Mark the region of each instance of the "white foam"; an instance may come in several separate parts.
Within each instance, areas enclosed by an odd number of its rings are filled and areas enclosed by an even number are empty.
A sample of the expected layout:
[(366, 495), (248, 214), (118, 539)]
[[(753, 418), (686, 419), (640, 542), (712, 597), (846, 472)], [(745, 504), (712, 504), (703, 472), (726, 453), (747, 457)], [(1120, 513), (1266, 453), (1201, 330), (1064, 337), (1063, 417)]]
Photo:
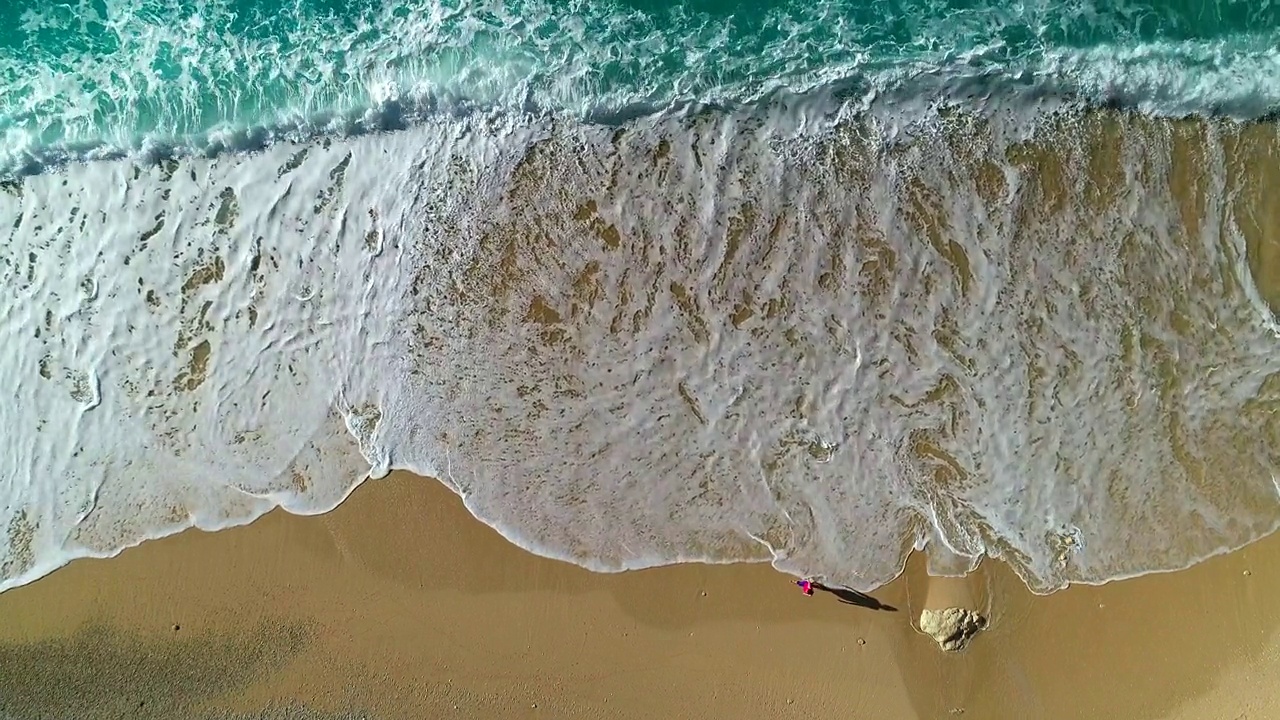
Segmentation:
[[(641, 8), (595, 3), (556, 3), (528, 0), (515, 7), (486, 0), (460, 3), (420, 0), (330, 9), (299, 3), (271, 7), (185, 0), (107, 0), (74, 14), (55, 6), (35, 6), (23, 11), (12, 50), (0, 52), (0, 176), (22, 175), (81, 159), (118, 158), (138, 151), (201, 155), (227, 149), (257, 149), (273, 140), (306, 141), (321, 133), (353, 133), (402, 128), (441, 108), (563, 111), (585, 117), (616, 119), (684, 103), (749, 104), (780, 94), (813, 92), (833, 85), (862, 96), (863, 106), (886, 94), (908, 101), (1019, 95), (1071, 97), (1084, 102), (1117, 101), (1153, 114), (1222, 114), (1252, 117), (1274, 111), (1280, 99), (1276, 52), (1280, 31), (1266, 27), (1214, 40), (1191, 38), (1138, 43), (1126, 14), (1098, 13), (1089, 2), (994, 4), (960, 10), (944, 2), (916, 4), (905, 26), (884, 21), (878, 8), (840, 1), (775, 5), (759, 12), (726, 16), (680, 6)], [(1099, 23), (1086, 34), (1114, 38), (1114, 43), (1085, 46), (1069, 39), (1084, 23)], [(1004, 37), (1029, 37), (1006, 46)]]
[[(1131, 127), (1116, 152), (1087, 150), (1103, 133), (1097, 125), (1039, 131), (1064, 168), (1061, 187), (1044, 195), (1003, 138), (1036, 135), (1027, 127), (919, 126), (887, 143), (889, 127), (870, 120), (857, 128), (707, 113), (645, 120), (624, 131), (546, 120), (441, 118), (406, 132), (142, 168), (110, 161), (31, 178), (0, 200), (0, 217), (18, 220), (1, 252), (5, 298), (0, 361), (16, 395), (0, 408), (6, 439), (1, 527), (10, 527), (0, 589), (30, 581), (75, 556), (102, 554), (192, 525), (209, 528), (247, 522), (273, 506), (316, 513), (336, 505), (363, 476), (401, 467), (443, 478), (479, 517), (525, 547), (605, 572), (680, 561), (761, 561), (865, 589), (896, 576), (908, 547), (930, 547), (936, 572), (962, 572), (985, 554), (1007, 558), (1036, 591), (1178, 566), (1251, 540), (1274, 529), (1277, 344), (1273, 321), (1249, 275), (1219, 142), (1210, 131), (1204, 170), (1213, 181), (1197, 235), (1185, 235), (1168, 185), (1170, 126)], [(1115, 163), (1110, 196), (1088, 183), (1101, 161)], [(209, 343), (202, 382), (191, 371), (192, 353)]]
[[(11, 529), (1, 588), (30, 581), (75, 556), (111, 554), (130, 544), (194, 525), (207, 529), (245, 522), (278, 505), (305, 514), (335, 506), (368, 468), (352, 439), (362, 408), (378, 405), (377, 370), (403, 349), (397, 319), (404, 317), (400, 240), (394, 183), (381, 184), (410, 158), (382, 154), (385, 147), (371, 140), (359, 146), (278, 147), (263, 155), (139, 168), (123, 162), (74, 166), (64, 174), (35, 177), (4, 198), (0, 215), (13, 223), (3, 252), (5, 376), (13, 379), (14, 398), (0, 409), (0, 423), (11, 431), (3, 461), (5, 525)], [(376, 435), (376, 423), (366, 422), (362, 446)], [(375, 449), (365, 447), (376, 466), (384, 466)]]

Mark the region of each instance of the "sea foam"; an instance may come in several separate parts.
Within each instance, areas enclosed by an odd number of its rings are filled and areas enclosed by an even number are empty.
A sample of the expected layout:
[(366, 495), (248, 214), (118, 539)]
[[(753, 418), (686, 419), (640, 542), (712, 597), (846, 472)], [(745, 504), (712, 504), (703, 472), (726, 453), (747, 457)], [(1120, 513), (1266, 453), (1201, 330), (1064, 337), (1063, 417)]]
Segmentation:
[(986, 555), (1007, 560), (1036, 592), (1183, 566), (1274, 530), (1279, 352), (1270, 288), (1254, 283), (1256, 205), (1277, 140), (1274, 125), (1159, 121), (1110, 113), (901, 115), (778, 104), (657, 114), (615, 127), (513, 113), (440, 115), (398, 132), (297, 144), (274, 142), (260, 152), (139, 164), (126, 160), (77, 164), (8, 184), (0, 199), (8, 239), (0, 251), (5, 310), (0, 355), (15, 398), (0, 408), (7, 440), (0, 590), (36, 579), (73, 557), (104, 554), (190, 526), (214, 528), (246, 522), (277, 505), (305, 514), (331, 509), (362, 479), (399, 467), (442, 478), (477, 516), (526, 548), (606, 572), (683, 561), (771, 561), (780, 568), (867, 590), (896, 576), (910, 547), (928, 548), (934, 572), (961, 573)]

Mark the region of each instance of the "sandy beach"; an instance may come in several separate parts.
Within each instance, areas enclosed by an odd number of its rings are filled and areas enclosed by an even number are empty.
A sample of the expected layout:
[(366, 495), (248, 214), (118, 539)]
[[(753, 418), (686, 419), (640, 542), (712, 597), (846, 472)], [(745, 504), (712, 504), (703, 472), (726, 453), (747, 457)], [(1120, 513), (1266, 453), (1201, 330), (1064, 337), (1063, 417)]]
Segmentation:
[[(647, 3), (134, 0), (25, 6), (0, 41), (0, 369), (8, 395), (0, 407), (0, 638), (0, 720), (1280, 720), (1280, 191), (1280, 3), (877, 3), (872, 1)], [(820, 587), (808, 596), (785, 570), (864, 588)], [(684, 558), (748, 561), (595, 573)], [(576, 563), (538, 557), (494, 530)]]
[[(1184, 571), (1034, 597), (1004, 568), (990, 561), (965, 581), (929, 579), (916, 557), (899, 580), (873, 594), (892, 611), (847, 604), (827, 592), (805, 598), (788, 578), (765, 566), (681, 566), (603, 576), (523, 552), (471, 517), (456, 496), (436, 481), (399, 473), (361, 486), (348, 501), (327, 516), (299, 517), (276, 512), (249, 526), (216, 533), (193, 531), (131, 549), (112, 559), (79, 561), (36, 583), (0, 595), (0, 718), (127, 718), (770, 718), (835, 716), (853, 718), (1257, 718), (1278, 716), (1280, 695), (1266, 679), (1280, 670), (1280, 648), (1274, 630), (1280, 617), (1280, 539), (1274, 537)], [(990, 612), (991, 626), (960, 653), (944, 654), (912, 625), (925, 605), (951, 603), (959, 593)]]

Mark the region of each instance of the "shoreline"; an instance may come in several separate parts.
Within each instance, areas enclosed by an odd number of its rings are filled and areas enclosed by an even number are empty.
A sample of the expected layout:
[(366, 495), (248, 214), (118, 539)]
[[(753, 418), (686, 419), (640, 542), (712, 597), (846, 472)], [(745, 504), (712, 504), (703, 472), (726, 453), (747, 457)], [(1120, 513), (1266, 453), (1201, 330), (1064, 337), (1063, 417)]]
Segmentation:
[(1215, 718), (1280, 709), (1280, 693), (1249, 683), (1258, 673), (1280, 670), (1280, 610), (1267, 601), (1279, 591), (1280, 548), (1277, 535), (1181, 571), (1033, 596), (1003, 564), (984, 563), (960, 585), (990, 609), (990, 626), (962, 652), (945, 654), (915, 626), (923, 607), (956, 602), (957, 584), (929, 578), (919, 552), (912, 555), (901, 577), (872, 594), (897, 612), (850, 606), (824, 592), (806, 599), (786, 576), (765, 565), (684, 565), (599, 575), (521, 550), (469, 515), (453, 492), (434, 480), (398, 473), (364, 483), (332, 513), (298, 517), (276, 510), (253, 524), (212, 533), (189, 531), (127, 550), (111, 560), (79, 560), (30, 585), (0, 594), (0, 666), (15, 669), (0, 708), (6, 720), (49, 717), (228, 718), (324, 718), (519, 717), (741, 717), (744, 712), (794, 718), (831, 712), (886, 718), (1043, 717)]
[[(617, 575), (693, 565), (711, 567), (763, 566), (781, 575), (798, 579), (802, 577), (772, 566), (772, 560), (686, 560), (618, 569), (600, 569), (581, 564), (566, 556), (545, 552), (511, 537), (502, 529), (477, 516), (466, 506), (463, 498), (447, 481), (401, 468), (394, 468), (381, 477), (366, 476), (354, 482), (343, 497), (326, 509), (311, 511), (292, 511), (279, 504), (266, 512), (246, 520), (229, 521), (215, 527), (188, 526), (166, 534), (145, 537), (108, 554), (89, 554), (60, 559), (59, 564), (33, 579), (8, 588), (0, 588), (0, 596), (38, 582), (77, 562), (111, 560), (139, 547), (190, 533), (218, 533), (245, 528), (270, 516), (281, 515), (297, 518), (310, 518), (328, 515), (346, 503), (350, 497), (367, 484), (380, 482), (394, 476), (409, 476), (440, 485), (453, 496), (472, 520), (488, 529), (514, 548), (542, 560), (566, 564), (594, 575)], [(1027, 593), (1037, 597), (1049, 597), (1073, 588), (1102, 588), (1115, 584), (1159, 575), (1183, 573), (1204, 563), (1240, 552), (1256, 544), (1280, 537), (1280, 520), (1272, 530), (1237, 547), (1224, 549), (1176, 568), (1146, 570), (1097, 582), (1077, 580), (1047, 592), (1037, 592), (1015, 573), (1018, 582)], [(856, 592), (875, 593), (899, 583), (912, 562), (926, 562), (930, 552), (927, 547), (922, 550), (910, 550), (902, 567), (892, 579), (869, 590)], [(983, 557), (974, 571), (963, 575), (938, 574), (926, 576), (936, 579), (971, 579), (984, 565), (999, 564), (1005, 571), (1013, 572), (1000, 557)], [(944, 592), (949, 596), (955, 591), (950, 589)]]

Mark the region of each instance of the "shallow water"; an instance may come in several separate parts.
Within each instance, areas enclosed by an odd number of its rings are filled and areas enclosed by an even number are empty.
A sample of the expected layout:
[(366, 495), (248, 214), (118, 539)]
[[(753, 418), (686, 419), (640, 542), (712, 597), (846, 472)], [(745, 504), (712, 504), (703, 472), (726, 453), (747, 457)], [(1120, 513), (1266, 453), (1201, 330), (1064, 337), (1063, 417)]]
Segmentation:
[(4, 196), (4, 213), (17, 219), (6, 246), (6, 364), (21, 381), (4, 423), (27, 431), (7, 460), (11, 584), (37, 576), (74, 554), (101, 553), (188, 525), (242, 523), (278, 503), (301, 513), (337, 504), (367, 468), (405, 467), (447, 479), (478, 515), (524, 546), (605, 571), (685, 560), (773, 560), (781, 567), (868, 588), (895, 576), (907, 548), (929, 544), (938, 572), (960, 572), (986, 554), (1008, 559), (1037, 591), (1179, 566), (1270, 532), (1275, 523), (1276, 324), (1252, 274), (1244, 219), (1254, 223), (1263, 181), (1239, 155), (1274, 151), (1274, 126), (1162, 121), (1102, 114), (1052, 116), (1035, 129), (951, 114), (890, 142), (874, 118), (789, 130), (757, 116), (711, 112), (641, 121), (621, 130), (554, 120), (439, 120), (402, 133), (141, 167), (126, 162), (96, 163), (29, 178)]
[(1172, 9), (1027, 6), (982, 24), (982, 7), (795, 5), (750, 14), (735, 6), (359, 6), (341, 10), (303, 2), (280, 14), (259, 3), (101, 3), (95, 17), (28, 11), (0, 44), (0, 145), (9, 177), (0, 193), (0, 365), (12, 380), (0, 489), (0, 589), (31, 581), (76, 556), (103, 554), (193, 525), (210, 529), (249, 521), (277, 505), (308, 514), (333, 508), (363, 477), (402, 467), (445, 479), (475, 514), (524, 547), (604, 571), (683, 561), (771, 561), (786, 570), (869, 589), (897, 575), (908, 549), (928, 546), (934, 572), (962, 573), (984, 556), (1002, 557), (1038, 592), (1182, 566), (1253, 540), (1276, 528), (1277, 276), (1277, 125), (1255, 117), (1273, 108), (1274, 17), (1230, 3)]

